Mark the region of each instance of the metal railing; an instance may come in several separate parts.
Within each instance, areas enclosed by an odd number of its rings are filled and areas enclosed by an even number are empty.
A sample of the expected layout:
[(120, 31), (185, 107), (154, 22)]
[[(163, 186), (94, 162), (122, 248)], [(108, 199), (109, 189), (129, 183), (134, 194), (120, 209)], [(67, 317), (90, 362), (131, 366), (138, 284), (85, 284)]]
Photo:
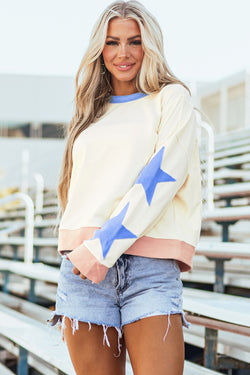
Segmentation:
[(212, 129), (210, 125), (203, 121), (201, 123), (201, 127), (205, 130), (208, 136), (208, 141), (207, 162), (207, 186), (206, 190), (207, 200), (207, 209), (211, 212), (214, 208), (214, 189), (213, 191), (214, 183), (214, 134)]
[[(205, 209), (209, 211), (213, 211), (214, 207), (214, 133), (212, 127), (206, 122), (201, 119), (200, 113), (196, 113), (197, 120), (199, 127), (198, 131), (199, 131), (198, 137), (200, 150), (205, 158), (201, 158), (201, 168), (203, 172), (203, 176), (205, 179), (205, 185), (203, 188), (204, 192), (203, 194), (203, 198), (205, 201)], [(206, 133), (206, 138), (201, 136), (201, 132), (202, 128)], [(205, 146), (205, 151), (204, 149)]]
[[(21, 192), (25, 194), (29, 192), (29, 188), (30, 162), (30, 153), (28, 149), (23, 149), (22, 152), (22, 157), (21, 178)], [(43, 202), (44, 182), (44, 178), (42, 174), (40, 173), (34, 173), (33, 176), (35, 180), (36, 184), (35, 193), (35, 203), (36, 211), (41, 211), (43, 208)]]
[(34, 178), (36, 182), (36, 189), (35, 204), (36, 210), (37, 212), (41, 212), (43, 208), (43, 203), (44, 199), (43, 195), (44, 191), (44, 177), (39, 173), (35, 173), (34, 176)]
[(18, 200), (22, 200), (24, 202), (26, 211), (25, 214), (25, 232), (24, 245), (25, 249), (24, 254), (24, 262), (28, 263), (32, 263), (33, 261), (33, 250), (34, 228), (34, 205), (32, 200), (29, 196), (29, 195), (22, 193), (15, 193), (0, 199), (0, 206), (1, 206), (7, 203)]

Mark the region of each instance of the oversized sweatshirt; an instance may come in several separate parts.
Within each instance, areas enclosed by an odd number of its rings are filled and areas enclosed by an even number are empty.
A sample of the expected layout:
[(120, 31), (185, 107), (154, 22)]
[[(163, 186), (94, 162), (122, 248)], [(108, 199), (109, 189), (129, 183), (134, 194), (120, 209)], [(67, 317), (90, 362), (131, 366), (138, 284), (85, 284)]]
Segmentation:
[(197, 138), (197, 125), (195, 113), (190, 96), (186, 89), (180, 84), (169, 84), (156, 93), (148, 95), (140, 93), (122, 96), (113, 96), (104, 115), (97, 121), (93, 123), (76, 138), (73, 148), (73, 165), (67, 203), (59, 228), (58, 251), (73, 250), (67, 255), (71, 262), (89, 279), (96, 283), (103, 280), (108, 270), (123, 253), (139, 256), (158, 258), (167, 258), (177, 260), (181, 271), (190, 270), (195, 249), (199, 239), (201, 222), (201, 187), (199, 153)]

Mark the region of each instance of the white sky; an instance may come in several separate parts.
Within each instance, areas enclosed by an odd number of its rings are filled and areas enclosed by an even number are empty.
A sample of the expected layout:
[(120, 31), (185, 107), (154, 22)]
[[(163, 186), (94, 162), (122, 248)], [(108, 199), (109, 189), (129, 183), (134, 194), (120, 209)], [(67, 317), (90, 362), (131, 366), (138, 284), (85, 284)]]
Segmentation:
[[(140, 0), (156, 16), (162, 28), (165, 41), (165, 52), (169, 66), (178, 77), (185, 80), (204, 81), (213, 81), (250, 67), (250, 0)], [(0, 0), (0, 73), (17, 73), (47, 75), (59, 75), (74, 76), (77, 70), (86, 47), (92, 27), (102, 9), (112, 1), (104, 0)]]

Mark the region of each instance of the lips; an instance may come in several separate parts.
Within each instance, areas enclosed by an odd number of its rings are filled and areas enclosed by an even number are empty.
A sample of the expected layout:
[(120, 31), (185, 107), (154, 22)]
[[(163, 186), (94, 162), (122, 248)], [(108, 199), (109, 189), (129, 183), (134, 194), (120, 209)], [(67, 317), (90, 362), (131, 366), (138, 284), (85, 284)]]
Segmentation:
[(114, 64), (117, 70), (118, 69), (120, 71), (127, 71), (131, 69), (135, 64), (131, 64), (125, 63), (123, 64)]

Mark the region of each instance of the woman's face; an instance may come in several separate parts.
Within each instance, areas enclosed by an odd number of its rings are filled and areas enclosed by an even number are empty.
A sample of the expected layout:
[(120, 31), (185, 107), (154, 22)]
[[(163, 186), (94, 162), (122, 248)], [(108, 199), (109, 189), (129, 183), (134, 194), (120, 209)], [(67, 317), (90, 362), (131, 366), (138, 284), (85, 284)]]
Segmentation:
[(131, 19), (124, 19), (116, 18), (109, 21), (105, 46), (102, 53), (106, 68), (111, 74), (113, 90), (116, 95), (125, 95), (136, 91), (135, 86), (135, 82), (136, 76), (140, 69), (142, 64), (144, 52), (143, 51), (141, 41), (141, 34), (137, 22)]

